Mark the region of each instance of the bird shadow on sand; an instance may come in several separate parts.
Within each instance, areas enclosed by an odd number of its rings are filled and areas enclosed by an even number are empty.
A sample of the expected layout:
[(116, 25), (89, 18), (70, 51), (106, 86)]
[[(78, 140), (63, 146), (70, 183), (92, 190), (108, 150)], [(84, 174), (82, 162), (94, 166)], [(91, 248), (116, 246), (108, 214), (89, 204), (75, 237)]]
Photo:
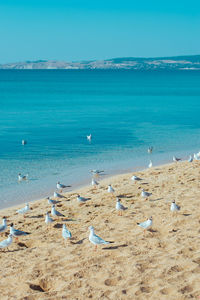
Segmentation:
[(181, 214), (184, 216), (190, 216), (192, 214), (183, 213), (185, 214)]
[(41, 214), (36, 216), (30, 216), (26, 218), (29, 218), (34, 219), (43, 218), (45, 216)]
[(84, 238), (76, 242), (72, 242), (71, 240), (71, 244), (76, 245), (82, 244), (83, 242), (86, 238)]
[[(102, 248), (102, 250), (115, 250), (121, 248), (127, 247), (129, 245), (125, 244), (120, 244), (122, 245), (111, 246)], [(115, 242), (111, 242), (109, 243), (113, 243)]]
[(121, 195), (117, 195), (117, 197), (122, 198), (127, 198), (130, 199), (128, 198), (133, 198), (133, 195), (129, 195), (119, 194)]
[(159, 198), (155, 199), (150, 199), (149, 201), (153, 202), (162, 200), (164, 198)]

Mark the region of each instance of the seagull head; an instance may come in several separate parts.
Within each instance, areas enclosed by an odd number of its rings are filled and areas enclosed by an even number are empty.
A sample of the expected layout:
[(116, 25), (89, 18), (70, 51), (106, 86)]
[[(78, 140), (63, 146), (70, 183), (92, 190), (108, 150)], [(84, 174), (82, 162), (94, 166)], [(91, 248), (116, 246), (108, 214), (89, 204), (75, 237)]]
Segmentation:
[(172, 203), (175, 203), (175, 200), (173, 200)]
[(60, 184), (60, 181), (58, 181), (57, 184)]
[(120, 198), (118, 197), (116, 197), (116, 201), (119, 202), (120, 202)]
[(89, 226), (89, 230), (92, 231), (94, 231), (94, 227), (93, 226)]
[(149, 219), (150, 220), (152, 221), (153, 219), (152, 215)]
[(19, 176), (21, 176), (21, 173), (18, 173)]
[(11, 222), (10, 227), (13, 227), (15, 225), (12, 223)]

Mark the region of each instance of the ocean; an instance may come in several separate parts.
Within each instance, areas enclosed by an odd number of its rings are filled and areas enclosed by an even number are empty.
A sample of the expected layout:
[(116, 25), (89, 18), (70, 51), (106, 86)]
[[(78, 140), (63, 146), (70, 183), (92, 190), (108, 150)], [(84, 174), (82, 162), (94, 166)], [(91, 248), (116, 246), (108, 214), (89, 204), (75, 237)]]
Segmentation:
[[(154, 71), (148, 72), (125, 70), (0, 70), (0, 208), (2, 208), (52, 195), (55, 190), (57, 180), (74, 188), (90, 183), (91, 179), (90, 169), (103, 169), (107, 176), (128, 171), (133, 172), (147, 167), (151, 158), (154, 165), (171, 162), (173, 155), (179, 156), (185, 159), (191, 154), (200, 150), (200, 71)], [(18, 183), (18, 173), (28, 174), (29, 181)], [(153, 154), (148, 154), (147, 149), (150, 145), (154, 147)], [(92, 133), (91, 143), (85, 137)], [(27, 140), (27, 144), (23, 146), (21, 140)]]

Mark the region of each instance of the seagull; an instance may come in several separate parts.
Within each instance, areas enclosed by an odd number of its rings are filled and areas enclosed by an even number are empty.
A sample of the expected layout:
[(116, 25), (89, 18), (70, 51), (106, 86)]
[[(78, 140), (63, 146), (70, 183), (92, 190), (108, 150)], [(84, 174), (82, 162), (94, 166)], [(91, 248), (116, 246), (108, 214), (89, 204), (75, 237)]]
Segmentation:
[(25, 207), (16, 211), (18, 212), (16, 213), (23, 214), (25, 218), (25, 214), (30, 210), (28, 202)]
[(81, 204), (82, 202), (82, 204), (86, 202), (88, 200), (86, 198), (82, 197), (78, 194), (77, 197), (77, 201)]
[(136, 184), (136, 181), (141, 181), (142, 179), (134, 175), (131, 177), (131, 180), (135, 182)]
[(2, 233), (6, 230), (7, 226), (7, 222), (6, 217), (3, 217), (2, 221), (2, 225), (0, 225), (0, 233)]
[(53, 205), (53, 204), (57, 204), (59, 201), (54, 200), (49, 197), (47, 197), (48, 203), (48, 204)]
[(22, 145), (26, 145), (27, 143), (27, 141), (26, 140), (22, 140)]
[(91, 185), (96, 188), (98, 184), (99, 186), (99, 184), (96, 180), (92, 178), (92, 180)]
[(66, 241), (68, 238), (71, 239), (72, 235), (71, 233), (67, 228), (65, 224), (63, 224), (62, 232), (62, 236)]
[(181, 159), (182, 158), (178, 158), (174, 156), (173, 157), (173, 161), (176, 162), (180, 161)]
[(45, 222), (48, 226), (49, 225), (52, 223), (53, 223), (54, 220), (50, 217), (48, 212), (47, 211), (45, 218)]
[(199, 160), (198, 152), (196, 155), (194, 152), (193, 158), (194, 156), (194, 160)]
[(54, 197), (57, 198), (62, 198), (64, 197), (60, 194), (56, 192), (54, 192)]
[(11, 245), (12, 241), (13, 241), (13, 237), (12, 234), (9, 234), (8, 238), (0, 242), (0, 247), (1, 249), (6, 248)]
[(147, 151), (148, 151), (149, 154), (151, 154), (153, 150), (153, 149), (152, 145), (151, 147), (149, 147)]
[(87, 135), (87, 140), (90, 141), (92, 140), (92, 135), (90, 134), (91, 135)]
[(153, 165), (151, 159), (150, 162), (148, 166), (150, 169)]
[(99, 175), (105, 171), (102, 170), (91, 170), (89, 171), (95, 175), (99, 176)]
[(55, 209), (55, 205), (52, 205), (52, 207), (51, 212), (52, 216), (58, 216), (56, 217), (60, 216), (64, 217), (64, 215)]
[(117, 196), (116, 209), (118, 211), (118, 215), (121, 215), (122, 217), (122, 211), (126, 210), (127, 208), (122, 205), (119, 198)]
[(179, 211), (180, 210), (180, 206), (179, 206), (175, 203), (175, 199), (174, 201), (172, 201), (170, 209), (172, 212)]
[(28, 180), (28, 174), (26, 175), (22, 175), (20, 172), (18, 175), (18, 181), (21, 181)]
[(67, 186), (63, 184), (62, 184), (59, 182), (57, 182), (57, 186), (56, 184), (57, 189), (61, 190), (62, 193), (62, 189), (64, 189), (68, 187), (69, 187), (71, 186)]
[(30, 233), (22, 231), (15, 229), (13, 223), (11, 223), (10, 228), (10, 234), (17, 238), (17, 240), (19, 236), (24, 236), (30, 234)]
[(143, 189), (142, 188), (141, 197), (146, 198), (146, 199), (152, 195), (152, 193), (147, 192)]
[(104, 240), (98, 236), (94, 233), (94, 227), (92, 226), (89, 227), (90, 232), (89, 237), (89, 241), (95, 245), (95, 250), (97, 249), (97, 245), (102, 244), (107, 244), (111, 243)]
[(154, 219), (151, 217), (149, 218), (145, 221), (140, 223), (137, 223), (137, 225), (144, 229), (144, 233), (145, 231), (145, 230), (152, 226), (153, 222), (152, 220)]
[(190, 154), (188, 161), (189, 162), (191, 163), (193, 160), (193, 158)]
[(108, 186), (107, 192), (110, 193), (114, 193), (116, 191), (111, 187), (113, 186), (109, 185)]

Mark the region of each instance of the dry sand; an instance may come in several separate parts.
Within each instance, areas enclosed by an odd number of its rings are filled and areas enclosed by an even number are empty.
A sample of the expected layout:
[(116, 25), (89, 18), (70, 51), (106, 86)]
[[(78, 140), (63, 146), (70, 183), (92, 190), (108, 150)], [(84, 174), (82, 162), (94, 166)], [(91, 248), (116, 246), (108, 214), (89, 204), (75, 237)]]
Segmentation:
[[(135, 173), (135, 174), (145, 179), (140, 183), (134, 184), (130, 179), (132, 174), (119, 175), (111, 178), (102, 180), (97, 190), (93, 191), (91, 187), (79, 189), (80, 196), (92, 198), (85, 205), (79, 206), (76, 199), (77, 192), (66, 193), (65, 196), (57, 206), (58, 210), (67, 216), (54, 222), (54, 226), (48, 230), (44, 220), (44, 213), (51, 210), (45, 199), (31, 203), (32, 210), (25, 219), (16, 213), (17, 208), (11, 208), (0, 211), (0, 217), (7, 216), (9, 223), (14, 222), (15, 228), (31, 232), (29, 236), (20, 238), (18, 242), (14, 242), (6, 252), (0, 252), (0, 300), (22, 299), (26, 300), (55, 299), (163, 299), (171, 300), (186, 299), (200, 299), (200, 213), (199, 209), (200, 193), (200, 162), (183, 162), (158, 167)], [(89, 233), (88, 229), (89, 225), (94, 225), (96, 233), (103, 238), (114, 243), (108, 245), (100, 246), (95, 253), (94, 246), (88, 240)], [(108, 182), (116, 189), (116, 195), (120, 196), (122, 204), (129, 208), (119, 217), (115, 209), (115, 198), (106, 192)], [(152, 232), (147, 231), (145, 236), (143, 230), (137, 226), (137, 222), (143, 221), (152, 215), (154, 223)], [(73, 239), (68, 241), (64, 244), (61, 232), (64, 221), (72, 233)], [(174, 217), (170, 211), (170, 204), (174, 198), (181, 207), (181, 211)], [(153, 193), (149, 201), (140, 198), (141, 188)], [(5, 236), (1, 235), (0, 240), (4, 240)]]

